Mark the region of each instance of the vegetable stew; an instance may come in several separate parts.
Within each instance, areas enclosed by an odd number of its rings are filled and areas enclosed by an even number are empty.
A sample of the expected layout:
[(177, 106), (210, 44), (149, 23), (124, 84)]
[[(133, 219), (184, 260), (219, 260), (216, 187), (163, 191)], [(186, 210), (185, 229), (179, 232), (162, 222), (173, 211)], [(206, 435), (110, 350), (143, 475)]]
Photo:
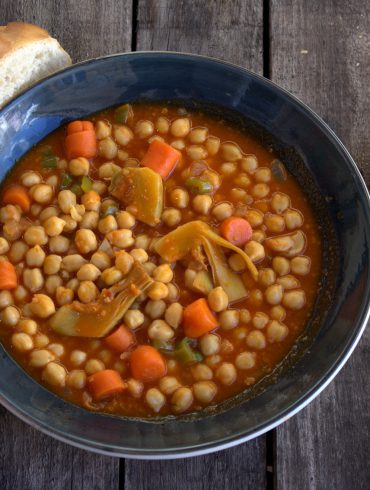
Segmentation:
[(148, 417), (192, 412), (211, 407), (255, 384), (275, 369), (293, 348), (309, 319), (319, 286), (321, 247), (318, 227), (303, 190), (272, 151), (223, 119), (171, 106), (140, 104), (127, 104), (59, 128), (28, 152), (8, 176), (1, 192), (0, 225), (0, 340), (28, 373), (60, 396), (87, 409), (128, 416)]

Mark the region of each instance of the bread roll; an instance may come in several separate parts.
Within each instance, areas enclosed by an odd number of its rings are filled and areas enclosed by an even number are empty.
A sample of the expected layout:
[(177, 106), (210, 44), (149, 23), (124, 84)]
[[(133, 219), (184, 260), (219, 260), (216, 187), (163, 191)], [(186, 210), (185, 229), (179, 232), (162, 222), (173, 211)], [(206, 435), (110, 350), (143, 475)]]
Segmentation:
[(19, 22), (13, 22), (5, 26), (0, 26), (0, 108), (2, 107), (16, 95), (23, 90), (40, 79), (53, 73), (71, 64), (71, 58), (62, 48), (56, 39), (50, 37), (47, 31), (37, 26), (31, 24)]

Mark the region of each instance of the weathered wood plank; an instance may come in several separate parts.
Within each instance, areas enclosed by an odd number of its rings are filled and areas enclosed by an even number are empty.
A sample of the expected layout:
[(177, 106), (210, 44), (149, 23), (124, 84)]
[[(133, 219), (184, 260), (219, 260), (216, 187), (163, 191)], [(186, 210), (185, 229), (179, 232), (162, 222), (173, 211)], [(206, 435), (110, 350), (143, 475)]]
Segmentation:
[[(370, 109), (370, 44), (369, 40), (370, 22), (370, 5), (360, 0), (342, 1), (310, 2), (291, 0), (272, 0), (270, 8), (271, 16), (271, 76), (273, 80), (294, 93), (321, 115), (344, 141), (370, 183), (370, 145), (368, 136)], [(370, 382), (366, 371), (370, 361), (370, 336), (369, 329), (351, 359), (336, 379), (315, 401), (299, 414), (277, 429), (276, 440), (276, 474), (277, 488), (286, 490), (295, 489), (365, 489), (369, 486), (370, 471), (367, 459), (370, 428)]]
[(137, 50), (150, 50), (179, 51), (212, 56), (241, 65), (258, 73), (262, 73), (263, 67), (263, 21), (262, 0), (230, 0), (226, 2), (221, 0), (158, 0), (154, 2), (139, 0), (138, 9)]
[[(100, 456), (73, 448), (43, 435), (27, 426), (3, 410), (0, 414), (0, 488), (29, 490), (50, 488), (57, 489), (113, 489), (119, 487), (119, 460)], [(31, 2), (24, 0), (2, 0), (0, 12), (0, 26), (15, 20), (32, 22), (45, 28), (60, 41), (63, 46), (71, 55), (74, 62), (95, 56), (129, 50), (131, 46), (131, 28), (132, 6), (131, 0), (109, 0), (92, 2), (83, 0), (77, 3), (70, 0), (59, 2), (50, 2), (46, 0), (35, 0)]]
[[(263, 71), (262, 14), (262, 2), (238, 0), (229, 1), (213, 0), (206, 2), (199, 0), (188, 1), (162, 0), (155, 2), (147, 2), (139, 0), (138, 10), (136, 46), (138, 50), (168, 50), (188, 52), (212, 56), (240, 64), (259, 73)], [(191, 488), (195, 490), (207, 488), (218, 489), (249, 489), (258, 490), (266, 487), (266, 439), (264, 436), (239, 447), (207, 456), (173, 461), (147, 462), (125, 460), (124, 488), (128, 490), (138, 490), (157, 487), (163, 490), (175, 488), (179, 490)]]

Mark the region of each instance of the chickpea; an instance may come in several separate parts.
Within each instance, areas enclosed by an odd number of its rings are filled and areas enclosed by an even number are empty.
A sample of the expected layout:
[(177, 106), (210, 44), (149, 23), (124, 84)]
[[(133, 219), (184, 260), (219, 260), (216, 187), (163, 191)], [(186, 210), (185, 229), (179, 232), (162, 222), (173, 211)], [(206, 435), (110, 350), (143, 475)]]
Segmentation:
[(177, 389), (181, 387), (181, 385), (177, 379), (176, 377), (170, 376), (163, 376), (159, 381), (159, 387), (162, 393), (166, 395), (172, 395)]
[(202, 353), (206, 356), (217, 354), (220, 352), (221, 342), (220, 338), (217, 335), (209, 333), (204, 335), (200, 338), (200, 348)]
[(88, 211), (99, 211), (101, 204), (101, 200), (100, 196), (96, 191), (92, 190), (90, 190), (82, 195), (81, 200), (82, 206), (83, 204), (87, 212)]
[(28, 248), (27, 244), (20, 240), (19, 241), (15, 241), (11, 246), (10, 250), (9, 255), (10, 260), (15, 263), (22, 261), (29, 248)]
[(181, 213), (178, 209), (172, 208), (168, 208), (163, 211), (162, 216), (163, 217), (161, 217), (166, 226), (170, 227), (174, 227), (178, 225), (181, 221), (182, 217)]
[(85, 366), (85, 370), (88, 375), (91, 375), (97, 372), (103, 371), (105, 368), (105, 366), (103, 362), (98, 359), (90, 359), (86, 362)]
[(239, 254), (235, 253), (236, 254), (231, 254), (228, 260), (228, 262), (232, 270), (239, 273), (244, 271), (246, 269), (246, 265), (245, 261)]
[(241, 173), (233, 180), (234, 184), (241, 188), (246, 188), (250, 187), (252, 183), (250, 177), (245, 173)]
[(152, 388), (148, 389), (145, 395), (145, 399), (147, 403), (154, 412), (158, 413), (165, 404), (166, 403), (166, 399), (164, 395), (156, 388)]
[(100, 351), (98, 355), (99, 359), (103, 361), (106, 365), (107, 364), (110, 362), (111, 362), (112, 358), (113, 355), (111, 351), (107, 349), (104, 349)]
[(231, 385), (236, 381), (237, 373), (234, 365), (230, 363), (224, 362), (217, 368), (217, 369), (215, 374), (217, 379), (223, 384), (227, 386)]
[(54, 360), (55, 358), (54, 354), (48, 350), (44, 349), (37, 349), (39, 350), (35, 350), (30, 353), (30, 359), (29, 364), (30, 366), (39, 368), (44, 367), (50, 362)]
[(99, 167), (99, 178), (104, 179), (111, 179), (115, 173), (119, 172), (121, 169), (121, 167), (117, 165), (112, 162), (106, 162)]
[(21, 183), (26, 187), (31, 187), (41, 183), (42, 181), (42, 177), (37, 173), (33, 171), (28, 171), (24, 173), (23, 173), (21, 177)]
[(242, 158), (240, 163), (241, 165), (242, 170), (251, 174), (255, 172), (258, 167), (258, 162), (257, 158), (253, 155), (249, 155), (244, 158)]
[(136, 222), (135, 218), (132, 214), (127, 211), (119, 211), (116, 216), (116, 219), (119, 227), (125, 229), (129, 229), (135, 226)]
[(285, 339), (289, 332), (289, 330), (287, 326), (283, 324), (276, 320), (272, 320), (267, 328), (266, 334), (267, 338), (267, 340), (271, 343), (280, 342)]
[(37, 184), (33, 186), (32, 186), (30, 190), (30, 194), (33, 200), (40, 204), (46, 204), (50, 202), (52, 200), (53, 196), (53, 189), (50, 185), (44, 184)]
[(225, 292), (223, 288), (219, 286), (211, 290), (209, 294), (208, 295), (208, 302), (211, 309), (216, 312), (220, 312), (226, 310), (228, 306), (229, 300), (227, 293)]
[(99, 232), (105, 235), (111, 232), (112, 231), (117, 230), (118, 226), (117, 222), (114, 216), (109, 215), (104, 218), (100, 219), (98, 223), (98, 228)]
[(106, 184), (102, 181), (94, 181), (92, 185), (92, 190), (93, 190), (99, 194), (101, 196), (105, 194), (107, 192), (108, 188)]
[(247, 194), (246, 190), (239, 188), (232, 188), (231, 191), (231, 196), (234, 201), (239, 201), (237, 202), (245, 203), (247, 198)]
[(267, 302), (271, 305), (276, 305), (280, 303), (283, 297), (283, 287), (279, 284), (274, 284), (272, 285), (267, 287), (265, 291), (265, 298)]
[(108, 121), (97, 121), (96, 125), (95, 126), (95, 131), (97, 139), (100, 140), (106, 138), (111, 135), (111, 127)]
[(292, 259), (290, 263), (291, 267), (293, 273), (299, 275), (307, 275), (310, 271), (311, 265), (311, 261), (309, 257), (305, 256), (299, 256), (292, 258)]
[(258, 272), (258, 281), (261, 286), (266, 287), (267, 287), (275, 283), (276, 279), (276, 275), (274, 270), (270, 268), (263, 268), (265, 269), (260, 269)]
[(300, 283), (298, 279), (295, 276), (291, 275), (285, 275), (287, 276), (282, 276), (277, 279), (277, 283), (281, 285), (284, 289), (285, 290), (291, 289), (295, 289), (300, 287)]
[(256, 362), (256, 353), (247, 351), (246, 351), (239, 353), (235, 360), (235, 364), (237, 368), (242, 370), (246, 370), (250, 369), (254, 367)]
[(95, 233), (91, 230), (81, 229), (76, 232), (75, 239), (75, 245), (79, 252), (86, 254), (92, 252), (96, 250), (98, 246), (97, 239)]
[(255, 185), (254, 185), (251, 192), (252, 196), (258, 199), (260, 199), (264, 198), (269, 194), (270, 190), (269, 186), (267, 184), (263, 183), (259, 183)]
[(267, 167), (261, 167), (257, 169), (256, 169), (254, 173), (254, 177), (256, 181), (256, 182), (263, 183), (267, 183), (271, 181), (271, 170)]
[(128, 389), (131, 395), (135, 398), (139, 398), (141, 397), (144, 390), (144, 384), (140, 381), (133, 378), (131, 378), (127, 380)]
[(272, 307), (270, 311), (270, 314), (272, 318), (279, 321), (283, 321), (286, 316), (286, 312), (284, 308), (280, 305), (276, 305)]
[(54, 236), (56, 237), (51, 237), (49, 243), (49, 250), (54, 253), (58, 254), (65, 253), (67, 252), (70, 246), (70, 240), (67, 238), (63, 236)]
[(115, 263), (115, 267), (125, 275), (126, 274), (130, 271), (132, 267), (134, 262), (134, 258), (128, 253), (126, 251), (122, 250), (116, 256)]
[(194, 379), (198, 381), (205, 380), (209, 380), (213, 378), (213, 373), (210, 367), (205, 364), (201, 363), (200, 363), (191, 367), (191, 371)]
[(206, 149), (209, 155), (212, 156), (216, 155), (218, 152), (220, 148), (220, 139), (217, 137), (213, 136), (209, 136), (206, 141), (205, 144)]
[(35, 292), (39, 290), (43, 287), (44, 283), (44, 279), (41, 270), (37, 268), (33, 268), (35, 269), (24, 269), (23, 274), (23, 280), (24, 286), (32, 292)]
[(134, 242), (134, 239), (132, 235), (132, 231), (127, 229), (120, 229), (109, 232), (106, 236), (106, 238), (111, 242), (113, 246), (115, 246), (119, 248), (126, 248), (132, 246)]
[(49, 218), (54, 216), (58, 216), (59, 212), (59, 210), (54, 206), (50, 206), (45, 208), (39, 213), (39, 218), (41, 222), (43, 222)]
[(172, 328), (177, 329), (181, 323), (183, 315), (183, 307), (180, 303), (176, 302), (175, 302), (168, 306), (168, 307), (165, 313), (165, 320)]
[(74, 296), (74, 291), (71, 289), (60, 286), (58, 288), (57, 286), (55, 293), (57, 305), (61, 306), (66, 304), (70, 304), (73, 300)]
[(205, 195), (198, 195), (194, 197), (192, 204), (194, 211), (200, 214), (204, 215), (208, 215), (210, 211), (212, 204), (212, 200), (211, 196)]
[(78, 254), (70, 254), (72, 255), (65, 256), (61, 261), (62, 267), (69, 272), (75, 272), (79, 270), (83, 265), (87, 263), (87, 261), (85, 258)]
[(193, 284), (195, 279), (197, 275), (197, 272), (194, 270), (189, 268), (185, 270), (185, 286), (190, 289), (193, 289)]
[(93, 230), (97, 228), (99, 219), (99, 215), (98, 212), (94, 211), (87, 211), (83, 216), (81, 221), (80, 222), (79, 227), (82, 229), (88, 229)]
[(264, 349), (266, 345), (266, 342), (264, 334), (259, 330), (251, 330), (253, 331), (249, 332), (246, 338), (246, 342), (249, 347), (258, 350)]
[[(117, 126), (114, 130), (114, 137), (118, 144), (122, 146), (127, 146), (134, 137), (134, 135), (131, 129), (127, 126), (121, 125), (122, 126)], [(113, 157), (108, 157), (111, 158), (115, 158)]]
[(172, 408), (175, 413), (181, 413), (187, 410), (192, 404), (194, 399), (193, 394), (191, 389), (187, 387), (182, 387), (177, 389), (172, 396), (171, 401)]
[(147, 293), (150, 299), (155, 300), (165, 299), (168, 295), (168, 289), (167, 285), (161, 282), (159, 282), (155, 281), (150, 287)]
[(50, 297), (43, 294), (35, 294), (32, 299), (30, 306), (31, 313), (40, 318), (47, 318), (55, 313), (55, 306), (53, 301)]
[(161, 116), (161, 117), (158, 118), (156, 122), (156, 129), (160, 134), (164, 134), (168, 133), (170, 127), (170, 123), (167, 118)]
[(162, 264), (154, 269), (153, 273), (153, 277), (155, 281), (159, 281), (163, 283), (168, 283), (172, 281), (173, 277), (173, 272), (169, 264)]
[(86, 373), (82, 370), (73, 370), (68, 373), (66, 384), (72, 388), (79, 389), (83, 389), (86, 385)]
[(28, 266), (33, 267), (40, 267), (43, 265), (45, 258), (45, 253), (39, 245), (37, 245), (27, 251), (26, 254), (26, 261)]
[(66, 223), (64, 220), (55, 216), (53, 216), (47, 219), (46, 219), (43, 225), (47, 235), (51, 236), (51, 237), (59, 235), (63, 232), (64, 227)]
[(241, 159), (243, 155), (240, 149), (237, 144), (229, 142), (228, 142), (221, 144), (221, 149), (222, 155), (227, 161), (234, 162)]
[(189, 196), (188, 192), (184, 189), (180, 188), (175, 188), (171, 193), (170, 198), (172, 203), (176, 208), (183, 209), (187, 208), (189, 203)]
[(48, 383), (54, 386), (65, 386), (66, 376), (67, 374), (65, 368), (61, 365), (53, 361), (47, 364), (42, 373), (42, 379)]
[(226, 162), (221, 165), (221, 173), (225, 175), (225, 176), (229, 176), (235, 173), (237, 169), (237, 164), (232, 162)]
[(135, 132), (138, 137), (142, 139), (143, 138), (148, 138), (153, 134), (154, 130), (154, 126), (152, 122), (148, 120), (137, 121), (135, 128)]
[(83, 264), (77, 273), (77, 278), (81, 281), (93, 281), (97, 280), (101, 273), (101, 272), (95, 265), (91, 264)]
[(264, 219), (264, 215), (263, 214), (260, 210), (254, 209), (250, 209), (246, 211), (245, 217), (250, 224), (253, 229), (262, 225)]
[(145, 234), (141, 234), (136, 236), (134, 245), (135, 245), (136, 248), (141, 248), (145, 250), (148, 250), (149, 246), (151, 240), (149, 236)]
[(208, 129), (205, 127), (197, 127), (199, 128), (194, 128), (190, 131), (189, 138), (190, 142), (196, 144), (200, 144), (205, 142), (207, 138), (208, 134)]
[(149, 300), (146, 305), (145, 308), (145, 313), (152, 319), (157, 319), (163, 316), (164, 313), (166, 309), (166, 303), (162, 300), (152, 301), (154, 300)]
[(178, 300), (179, 296), (179, 291), (178, 287), (174, 284), (173, 283), (169, 283), (167, 286), (168, 290), (168, 294), (167, 298), (166, 298), (168, 302), (173, 302)]
[(103, 280), (106, 285), (111, 286), (121, 280), (123, 276), (123, 273), (118, 269), (114, 267), (111, 267), (111, 268), (104, 270), (101, 275), (101, 279)]
[(269, 317), (263, 312), (256, 312), (252, 320), (253, 326), (258, 329), (262, 329), (267, 325), (269, 321)]
[(263, 245), (253, 240), (251, 240), (245, 245), (244, 249), (245, 253), (249, 256), (251, 260), (255, 263), (259, 262), (264, 259), (265, 255), (265, 250), (263, 246)]
[(87, 355), (85, 352), (78, 350), (74, 350), (71, 352), (70, 359), (71, 363), (76, 366), (79, 366), (86, 362), (87, 357)]
[(0, 292), (0, 309), (2, 309), (6, 308), (6, 307), (14, 304), (14, 301), (11, 292), (7, 290), (4, 290)]
[(39, 334), (34, 337), (34, 344), (36, 348), (42, 348), (48, 345), (49, 343), (49, 338), (44, 334)]
[[(100, 140), (98, 143), (98, 150), (99, 156), (111, 160), (109, 159), (114, 159), (117, 155), (117, 146), (113, 139), (109, 136)], [(116, 134), (115, 136), (116, 140), (117, 140)]]
[(23, 332), (28, 334), (29, 335), (35, 335), (37, 331), (38, 326), (37, 324), (34, 320), (30, 319), (21, 319), (17, 325), (17, 328)]
[(290, 230), (294, 230), (302, 226), (303, 224), (303, 217), (301, 213), (296, 210), (292, 209), (287, 209), (283, 214), (286, 225), (289, 231)]
[(290, 309), (293, 310), (299, 310), (303, 308), (306, 302), (306, 299), (305, 292), (302, 290), (297, 289), (297, 290), (286, 291), (283, 296), (283, 298), (282, 302), (285, 307)]
[(267, 228), (270, 232), (276, 233), (280, 233), (284, 231), (285, 227), (285, 221), (283, 217), (279, 215), (275, 214), (267, 214), (265, 217), (264, 221)]
[(251, 316), (250, 312), (246, 309), (240, 309), (239, 314), (239, 319), (240, 323), (246, 324), (250, 322), (251, 320)]
[(282, 214), (285, 210), (289, 208), (290, 204), (290, 198), (286, 194), (278, 192), (277, 192), (272, 195), (271, 202), (271, 209), (278, 214)]
[(64, 348), (62, 344), (56, 343), (51, 343), (50, 345), (49, 343), (48, 350), (49, 350), (58, 357), (62, 357), (64, 354)]
[(81, 157), (70, 160), (69, 165), (69, 171), (72, 175), (77, 176), (86, 176), (89, 174), (90, 166), (89, 162), (86, 158), (82, 157)]
[(0, 254), (2, 255), (7, 253), (8, 252), (10, 247), (8, 242), (4, 237), (0, 237)]
[(230, 330), (238, 326), (239, 322), (239, 311), (237, 310), (225, 310), (220, 313), (219, 318), (220, 325), (222, 329), (226, 330)]
[(170, 128), (170, 131), (173, 136), (177, 138), (182, 138), (187, 136), (190, 130), (190, 120), (187, 118), (180, 118), (173, 121)]
[(266, 235), (264, 231), (260, 230), (255, 230), (252, 234), (251, 239), (258, 242), (258, 243), (262, 243), (266, 238)]
[[(66, 222), (65, 223), (63, 230), (64, 233), (69, 233), (75, 230), (77, 226), (77, 221), (73, 219), (70, 215), (64, 214), (65, 215), (61, 215), (61, 219)], [(87, 213), (86, 213), (83, 218), (85, 218), (86, 214), (89, 214)], [(83, 221), (82, 219), (82, 221), (81, 224)]]
[(31, 336), (26, 333), (21, 332), (23, 333), (14, 333), (11, 338), (12, 346), (13, 344), (14, 348), (20, 352), (25, 352), (31, 350), (33, 347), (33, 341)]
[(199, 381), (195, 383), (194, 382), (193, 389), (195, 398), (202, 403), (210, 403), (213, 399), (215, 396), (217, 392), (217, 387), (215, 383), (211, 381)]
[(189, 158), (194, 161), (198, 160), (202, 160), (206, 159), (208, 155), (207, 151), (204, 147), (197, 145), (190, 145), (190, 146), (186, 148), (186, 152)]
[(19, 302), (23, 302), (27, 300), (29, 295), (28, 291), (27, 290), (24, 286), (20, 285), (18, 285), (14, 290), (14, 296), (15, 300)]
[(9, 220), (13, 220), (19, 222), (21, 218), (21, 214), (19, 210), (16, 206), (10, 204), (0, 208), (0, 222), (4, 223)]
[(60, 191), (58, 195), (58, 202), (59, 206), (63, 213), (68, 214), (70, 213), (71, 208), (76, 206), (77, 201), (76, 200), (76, 196), (72, 191), (68, 190), (64, 190)]
[(174, 337), (174, 332), (173, 330), (165, 321), (156, 319), (150, 325), (148, 329), (148, 335), (150, 339), (157, 340), (167, 341)]
[[(94, 253), (91, 257), (91, 263), (97, 267), (98, 269), (103, 270), (110, 267), (111, 265), (111, 260), (109, 256), (106, 252), (99, 250), (98, 251)], [(119, 255), (122, 253), (121, 251)]]
[(272, 266), (275, 271), (279, 276), (283, 276), (289, 274), (290, 270), (290, 264), (289, 260), (283, 257), (275, 256), (272, 261)]
[(52, 295), (55, 294), (57, 288), (61, 286), (62, 286), (63, 282), (62, 278), (58, 275), (51, 275), (46, 279), (45, 284), (45, 288), (48, 294)]
[(140, 310), (134, 309), (130, 309), (125, 313), (124, 318), (124, 322), (126, 326), (133, 330), (134, 330), (139, 327), (144, 323), (145, 318), (143, 314)]
[(233, 215), (233, 207), (230, 203), (226, 202), (224, 202), (218, 204), (214, 206), (212, 210), (212, 214), (218, 221), (222, 221), (227, 218)]
[(44, 245), (48, 242), (48, 238), (43, 227), (38, 225), (34, 225), (27, 228), (24, 233), (24, 239), (27, 244), (32, 246), (37, 245)]

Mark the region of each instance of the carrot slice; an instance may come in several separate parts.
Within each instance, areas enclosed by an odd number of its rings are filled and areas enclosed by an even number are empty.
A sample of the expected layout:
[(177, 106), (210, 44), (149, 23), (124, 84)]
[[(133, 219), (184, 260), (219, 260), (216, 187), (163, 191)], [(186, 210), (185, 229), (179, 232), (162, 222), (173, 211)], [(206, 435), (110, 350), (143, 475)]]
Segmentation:
[(119, 373), (114, 370), (107, 369), (95, 373), (88, 378), (88, 384), (89, 388), (93, 395), (95, 399), (100, 400), (120, 393), (126, 389), (127, 385), (122, 379)]
[(94, 128), (93, 124), (89, 121), (81, 121), (77, 120), (72, 122), (68, 124), (67, 129), (67, 134), (71, 134), (76, 132), (80, 132), (86, 130), (94, 130)]
[(79, 157), (92, 158), (96, 156), (97, 152), (97, 145), (95, 131), (93, 130), (84, 130), (82, 131), (74, 132), (66, 136), (65, 143), (65, 147), (66, 155), (69, 160), (75, 158)]
[(141, 162), (142, 165), (150, 168), (161, 175), (161, 177), (165, 180), (169, 175), (172, 171), (177, 163), (181, 158), (181, 153), (169, 145), (162, 141), (158, 140), (155, 140), (150, 143), (147, 153), (144, 156)]
[(105, 343), (111, 348), (120, 353), (127, 351), (135, 342), (135, 338), (132, 332), (125, 326), (121, 325), (110, 335), (104, 339)]
[(31, 200), (26, 189), (22, 186), (18, 185), (14, 185), (6, 189), (3, 196), (3, 204), (9, 204), (18, 205), (23, 211), (28, 212), (31, 204)]
[(200, 337), (206, 333), (216, 328), (219, 324), (216, 318), (210, 309), (207, 302), (204, 298), (200, 298), (192, 303), (185, 307), (183, 317), (183, 324), (185, 335), (194, 338)]
[(4, 290), (13, 289), (17, 287), (18, 283), (16, 271), (13, 265), (8, 261), (4, 260), (0, 262), (0, 290)]
[(148, 345), (141, 345), (132, 352), (130, 359), (130, 366), (133, 377), (139, 380), (146, 382), (154, 381), (164, 376), (167, 370), (165, 361), (157, 349)]
[(232, 216), (226, 219), (220, 224), (219, 230), (222, 236), (231, 243), (239, 247), (244, 245), (251, 238), (253, 231), (251, 226), (248, 221), (240, 217)]

